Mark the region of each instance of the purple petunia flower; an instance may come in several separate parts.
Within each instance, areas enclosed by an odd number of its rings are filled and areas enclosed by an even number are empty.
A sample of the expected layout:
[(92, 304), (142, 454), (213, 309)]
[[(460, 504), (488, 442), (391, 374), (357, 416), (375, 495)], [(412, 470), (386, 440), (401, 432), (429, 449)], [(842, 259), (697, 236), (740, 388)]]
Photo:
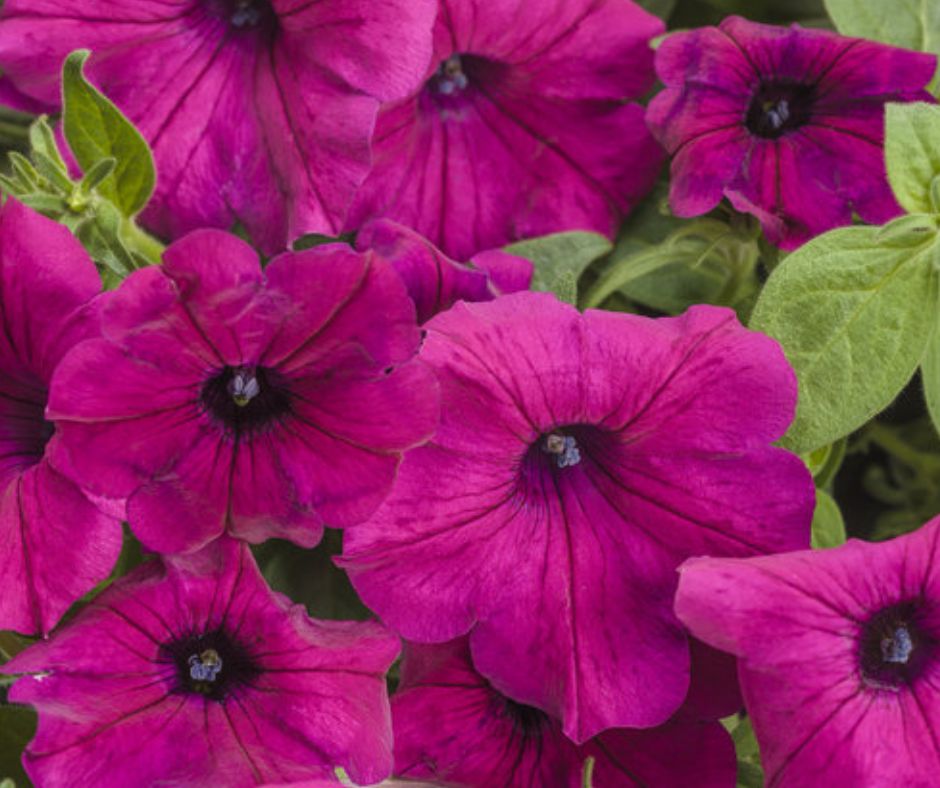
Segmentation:
[(422, 324), (439, 312), (448, 309), (458, 300), (477, 301), (489, 301), (498, 295), (529, 289), (534, 265), (528, 260), (497, 249), (478, 253), (465, 265), (446, 256), (431, 243), (413, 230), (390, 220), (376, 220), (370, 222), (357, 233), (356, 246), (360, 251), (372, 250), (389, 261), (402, 278), (410, 296), (416, 305), (418, 322)]
[(925, 89), (936, 69), (936, 57), (819, 30), (768, 26), (729, 16), (720, 25), (668, 36), (656, 53), (656, 70), (666, 87), (650, 104), (646, 122), (673, 157), (670, 201), (675, 214), (686, 217), (700, 215), (714, 208), (725, 195), (736, 209), (756, 215), (770, 241), (788, 250), (827, 230), (851, 223), (853, 210), (867, 222), (882, 223), (901, 213), (887, 182), (883, 153), (885, 102), (933, 101)]
[(664, 723), (679, 708), (690, 686), (688, 637), (671, 610), (678, 563), (693, 554), (748, 555), (807, 546), (815, 491), (800, 459), (769, 444), (785, 432), (795, 409), (796, 381), (776, 342), (742, 328), (730, 310), (698, 306), (680, 318), (659, 320), (590, 310), (583, 315), (546, 293), (518, 293), (480, 304), (460, 303), (429, 321), (421, 357), (437, 372), (442, 388), (442, 425), (431, 443), (406, 455), (393, 493), (372, 519), (346, 532), (344, 564), (364, 601), (406, 639), (437, 643), (469, 632), (475, 666), (501, 692), (562, 719), (565, 733), (580, 743), (609, 727), (648, 727)]
[(246, 545), (225, 538), (196, 555), (166, 563), (151, 561), (117, 582), (47, 641), (30, 647), (4, 666), (5, 673), (37, 673), (19, 679), (10, 691), (10, 700), (33, 705), (39, 713), (39, 727), (22, 760), (36, 785), (242, 785), (329, 776), (340, 765), (358, 782), (374, 782), (388, 776), (392, 765), (392, 741), (385, 673), (399, 651), (399, 641), (376, 623), (322, 622), (309, 619), (302, 608), (268, 589)]
[(420, 340), (413, 307), (398, 276), (384, 260), (337, 243), (277, 257), (262, 271), (255, 251), (236, 237), (216, 230), (197, 231), (168, 248), (162, 265), (132, 273), (108, 302), (102, 319), (104, 338), (79, 345), (62, 361), (53, 383), (48, 410), (62, 424), (52, 463), (99, 495), (128, 498), (127, 513), (131, 527), (146, 546), (161, 553), (194, 551), (226, 530), (252, 542), (278, 535), (308, 547), (318, 543), (324, 522), (338, 528), (366, 518), (391, 488), (403, 450), (426, 441), (437, 425), (439, 404), (432, 371), (412, 360)]
[(383, 216), (415, 228), (449, 255), (464, 261), (480, 251), (500, 247), (518, 238), (577, 228), (612, 234), (622, 216), (651, 188), (663, 156), (644, 125), (642, 107), (628, 100), (642, 96), (653, 85), (651, 38), (663, 32), (663, 23), (628, 0), (441, 0), (435, 32), (434, 54), (424, 87), (408, 99), (382, 107), (375, 134), (375, 166), (355, 202), (348, 226), (354, 228), (370, 217)]
[(416, 89), (429, 61), (435, 0), (129, 0), (82, 0), (7, 0), (0, 18), (0, 65), (5, 77), (0, 95), (21, 94), (28, 109), (59, 107), (58, 72), (67, 53), (82, 47), (94, 50), (87, 74), (135, 122), (154, 149), (159, 176), (155, 197), (143, 218), (157, 232), (174, 237), (203, 226), (227, 228), (239, 219), (266, 251), (277, 251), (307, 231), (338, 235), (355, 192), (370, 167), (370, 138), (380, 102), (399, 99)]
[(398, 692), (391, 698), (395, 746), (395, 773), (403, 777), (433, 779), (443, 785), (581, 788), (586, 758), (594, 757), (593, 784), (596, 788), (640, 786), (722, 788), (734, 784), (736, 761), (733, 743), (720, 722), (702, 722), (682, 712), (660, 728), (643, 730), (611, 729), (579, 746), (564, 735), (558, 722), (539, 710), (516, 702), (495, 690), (473, 667), (466, 638), (439, 645), (406, 644)]
[(854, 540), (834, 549), (734, 560), (704, 558), (691, 560), (682, 566), (675, 611), (694, 633), (712, 645), (738, 655), (742, 689), (760, 747), (769, 786), (925, 786), (934, 784), (940, 771), (940, 569), (940, 519), (935, 519), (913, 533), (879, 545)]
[(93, 298), (100, 292), (100, 278), (90, 258), (67, 229), (9, 198), (0, 211), (0, 489), (0, 628), (32, 634), (47, 634), (76, 599), (107, 577), (120, 552), (122, 537), (119, 521), (98, 511), (77, 486), (54, 470), (46, 458), (57, 425), (44, 415), (52, 372), (71, 345), (98, 334), (98, 310)]

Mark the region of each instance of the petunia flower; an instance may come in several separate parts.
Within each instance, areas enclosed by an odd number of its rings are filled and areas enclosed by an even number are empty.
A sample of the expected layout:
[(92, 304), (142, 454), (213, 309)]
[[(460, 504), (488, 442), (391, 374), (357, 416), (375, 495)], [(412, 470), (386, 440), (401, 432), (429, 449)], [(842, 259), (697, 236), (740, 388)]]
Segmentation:
[(645, 128), (642, 107), (630, 101), (644, 95), (654, 83), (650, 39), (663, 31), (663, 22), (627, 0), (441, 0), (434, 36), (434, 54), (423, 87), (408, 98), (383, 107), (376, 126), (374, 168), (357, 198), (347, 226), (354, 229), (371, 217), (387, 217), (414, 228), (451, 256), (464, 261), (479, 251), (500, 247), (515, 239), (562, 230), (583, 229), (613, 234), (621, 218), (650, 189), (661, 165), (662, 153)]
[(488, 301), (501, 294), (529, 289), (534, 267), (529, 260), (498, 250), (488, 250), (475, 255), (465, 264), (452, 260), (419, 234), (391, 220), (373, 220), (356, 233), (356, 248), (362, 251), (372, 250), (389, 261), (402, 278), (410, 296), (416, 305), (418, 322), (423, 323), (439, 312), (448, 309), (458, 300), (477, 301)]
[(45, 416), (49, 385), (56, 365), (73, 344), (98, 334), (98, 308), (92, 300), (102, 288), (93, 262), (67, 229), (9, 198), (0, 209), (0, 454), (0, 628), (31, 634), (47, 634), (74, 601), (107, 577), (121, 550), (122, 536), (119, 520), (100, 512), (74, 483), (55, 471), (47, 458), (57, 426), (54, 418)]
[(658, 319), (590, 310), (583, 315), (545, 293), (515, 293), (484, 304), (460, 303), (429, 321), (421, 358), (437, 372), (442, 388), (442, 423), (432, 442), (407, 454), (392, 494), (372, 518), (345, 533), (343, 565), (364, 602), (405, 639), (436, 643), (469, 633), (474, 664), (498, 691), (561, 719), (565, 733), (579, 743), (610, 727), (650, 727), (664, 723), (679, 708), (689, 689), (688, 637), (671, 609), (678, 565), (687, 557), (702, 554), (743, 556), (808, 546), (814, 492), (808, 472), (799, 458), (771, 446), (792, 420), (797, 387), (793, 374), (774, 340), (741, 328), (731, 310), (698, 306), (679, 319)]
[(841, 36), (828, 31), (768, 26), (729, 16), (719, 25), (670, 35), (656, 51), (656, 71), (666, 87), (650, 104), (647, 115), (648, 126), (673, 157), (669, 199), (674, 213), (684, 217), (697, 216), (715, 208), (725, 195), (736, 209), (756, 215), (770, 241), (791, 250), (817, 234), (852, 222), (853, 211), (869, 223), (883, 223), (901, 213), (887, 182), (883, 152), (885, 102), (933, 101), (926, 89), (937, 67), (936, 56)]
[(654, 729), (610, 729), (579, 746), (564, 735), (558, 722), (539, 709), (518, 703), (497, 691), (473, 667), (466, 638), (438, 645), (406, 644), (399, 688), (391, 700), (395, 746), (395, 772), (398, 776), (436, 780), (442, 785), (565, 788), (581, 788), (586, 759), (595, 758), (592, 785), (596, 788), (624, 788), (635, 786), (724, 788), (734, 784), (736, 769), (734, 747), (729, 736), (718, 721), (702, 722), (680, 713), (666, 724)]
[(154, 149), (159, 176), (156, 193), (143, 218), (158, 233), (174, 237), (203, 226), (227, 228), (238, 219), (266, 251), (278, 251), (307, 231), (337, 235), (353, 197), (370, 167), (370, 140), (379, 103), (403, 98), (420, 83), (430, 56), (435, 0), (149, 0), (82, 0), (7, 0), (0, 16), (0, 69), (4, 73), (0, 96), (8, 100), (22, 94), (26, 103), (53, 111), (60, 106), (58, 74), (66, 54), (80, 47), (93, 50), (88, 76), (131, 118)]
[(169, 562), (151, 561), (115, 583), (49, 640), (30, 647), (4, 666), (4, 672), (24, 674), (10, 690), (10, 700), (34, 706), (39, 714), (39, 727), (22, 760), (33, 783), (46, 786), (83, 785), (250, 785), (331, 776), (340, 765), (358, 782), (375, 782), (389, 775), (392, 765), (392, 742), (385, 673), (399, 651), (399, 641), (374, 622), (323, 622), (310, 619), (302, 608), (268, 589), (246, 545), (226, 538), (197, 554)]
[(838, 548), (745, 559), (694, 558), (681, 567), (676, 612), (698, 638), (738, 656), (742, 690), (760, 747), (768, 786), (928, 786), (940, 772), (940, 574), (940, 519), (933, 520), (915, 532), (878, 545), (854, 540)]
[(215, 229), (190, 234), (166, 250), (163, 264), (133, 273), (116, 292), (103, 310), (103, 338), (78, 345), (63, 361), (53, 382), (48, 412), (62, 425), (53, 463), (97, 494), (128, 499), (127, 514), (131, 528), (148, 548), (163, 553), (191, 552), (226, 531), (253, 542), (277, 535), (308, 547), (319, 542), (324, 522), (338, 528), (368, 517), (389, 492), (403, 451), (428, 439), (438, 422), (438, 394), (432, 372), (412, 359), (421, 340), (412, 305), (398, 276), (385, 261), (337, 243), (277, 257), (262, 271), (256, 252), (238, 238)]

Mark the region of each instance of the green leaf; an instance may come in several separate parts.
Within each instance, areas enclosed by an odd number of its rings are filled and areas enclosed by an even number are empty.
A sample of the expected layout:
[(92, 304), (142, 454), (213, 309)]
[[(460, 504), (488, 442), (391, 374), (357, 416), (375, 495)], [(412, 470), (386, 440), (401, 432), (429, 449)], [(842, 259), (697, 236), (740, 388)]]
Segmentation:
[(816, 449), (804, 455), (803, 459), (813, 476), (817, 488), (827, 489), (834, 479), (840, 468), (846, 453), (847, 441), (843, 439)]
[(921, 367), (921, 375), (927, 409), (931, 420), (938, 434), (940, 434), (940, 325), (931, 332)]
[(658, 16), (663, 20), (667, 20), (672, 13), (676, 6), (678, 0), (637, 0), (637, 3), (646, 10)]
[(90, 53), (86, 50), (79, 50), (69, 55), (63, 67), (63, 127), (69, 146), (83, 170), (87, 172), (104, 159), (113, 158), (117, 162), (114, 172), (99, 185), (99, 192), (117, 206), (126, 217), (131, 217), (145, 206), (153, 191), (156, 178), (152, 154), (144, 138), (116, 107), (86, 80), (83, 73), (83, 66)]
[(826, 233), (794, 252), (770, 275), (754, 311), (751, 327), (779, 340), (799, 380), (799, 400), (795, 420), (781, 443), (796, 452), (805, 453), (847, 435), (890, 404), (918, 368), (937, 317), (937, 276), (933, 261), (939, 250), (935, 237), (913, 249), (877, 246), (877, 227), (849, 227)]
[(29, 126), (29, 135), (30, 147), (33, 152), (40, 152), (47, 156), (61, 168), (67, 172), (67, 166), (60, 152), (53, 130), (49, 123), (47, 116), (41, 115)]
[(903, 0), (897, 3), (886, 0), (825, 0), (826, 10), (841, 34), (849, 36), (869, 39), (909, 49), (924, 51), (936, 54), (940, 53), (940, 4), (933, 0)]
[(35, 734), (36, 724), (36, 714), (31, 708), (10, 705), (0, 704), (0, 774), (11, 778), (18, 783), (28, 786), (29, 782), (21, 764), (21, 755), (26, 746)]
[(932, 189), (935, 180), (940, 173), (940, 107), (919, 102), (904, 104), (888, 104), (886, 110), (885, 158), (889, 180), (897, 200), (909, 213), (932, 214), (940, 213), (940, 206), (934, 204)]
[(738, 788), (762, 788), (764, 783), (759, 751), (759, 747), (750, 722), (748, 718), (741, 718), (731, 732), (732, 737), (735, 747), (738, 765), (738, 771), (737, 784)]
[(95, 189), (99, 187), (102, 182), (115, 171), (117, 163), (114, 158), (109, 157), (99, 161), (95, 164), (87, 171), (82, 179), (80, 186), (82, 192), (88, 194)]
[(819, 549), (835, 547), (845, 543), (847, 537), (843, 518), (839, 507), (835, 500), (824, 490), (816, 489), (816, 504), (812, 522), (811, 545), (813, 549)]
[(578, 280), (586, 268), (595, 260), (610, 252), (614, 248), (608, 239), (596, 233), (577, 231), (553, 234), (519, 242), (506, 247), (505, 251), (531, 260), (534, 265), (532, 290), (554, 292), (560, 299), (572, 304), (576, 304)]
[(582, 773), (582, 780), (581, 782), (582, 788), (593, 788), (593, 775), (595, 764), (595, 758), (589, 755), (584, 762)]

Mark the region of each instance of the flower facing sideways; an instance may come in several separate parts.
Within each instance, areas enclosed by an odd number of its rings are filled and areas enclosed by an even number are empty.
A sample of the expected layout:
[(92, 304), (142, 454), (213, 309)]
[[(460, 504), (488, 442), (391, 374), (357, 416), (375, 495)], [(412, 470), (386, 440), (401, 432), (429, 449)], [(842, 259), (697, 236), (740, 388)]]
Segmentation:
[(926, 89), (937, 67), (936, 57), (819, 30), (773, 27), (730, 16), (719, 25), (670, 35), (657, 50), (656, 69), (666, 88), (650, 103), (646, 122), (673, 157), (669, 200), (677, 216), (697, 216), (714, 208), (725, 195), (736, 209), (756, 215), (771, 242), (790, 250), (826, 230), (851, 223), (853, 210), (869, 223), (882, 223), (901, 213), (887, 182), (883, 153), (885, 102), (933, 101)]
[(229, 228), (237, 218), (267, 252), (279, 251), (305, 232), (338, 235), (354, 194), (370, 167), (370, 139), (379, 103), (402, 98), (417, 86), (429, 61), (435, 6), (433, 0), (126, 0), (118, 3), (107, 0), (8, 0), (0, 15), (0, 98), (18, 92), (22, 108), (56, 111), (60, 104), (58, 74), (65, 56), (79, 47), (93, 50), (87, 74), (137, 125), (154, 150), (159, 177), (155, 196), (142, 217), (152, 229), (171, 238), (204, 226)]
[(102, 285), (92, 260), (67, 229), (8, 198), (0, 212), (0, 457), (0, 628), (31, 634), (47, 634), (75, 600), (106, 578), (120, 553), (122, 537), (119, 521), (99, 511), (75, 484), (51, 467), (48, 458), (56, 439), (57, 424), (45, 414), (50, 382), (61, 358), (76, 343), (98, 335), (98, 303), (93, 300)]
[(837, 548), (744, 559), (696, 558), (682, 565), (675, 611), (696, 636), (739, 657), (739, 672), (743, 694), (761, 750), (768, 786), (807, 788), (811, 786), (930, 786), (940, 772), (940, 593), (940, 519), (935, 519), (911, 534), (883, 543), (850, 542)]
[(527, 290), (531, 282), (534, 267), (530, 261), (500, 250), (489, 250), (475, 254), (468, 263), (463, 264), (449, 258), (427, 240), (409, 228), (389, 220), (376, 220), (368, 223), (356, 235), (356, 248), (361, 251), (372, 250), (386, 259), (401, 277), (416, 307), (418, 323), (423, 323), (439, 312), (448, 309), (458, 300), (477, 301), (491, 300), (500, 294)]
[(460, 303), (429, 321), (421, 358), (436, 371), (442, 387), (442, 424), (431, 442), (406, 454), (393, 493), (371, 519), (346, 531), (342, 563), (363, 600), (391, 627), (413, 642), (440, 642), (469, 632), (474, 664), (498, 691), (561, 719), (564, 732), (579, 743), (610, 727), (647, 727), (665, 723), (681, 705), (690, 686), (688, 637), (671, 610), (678, 564), (691, 555), (748, 555), (807, 546), (814, 498), (811, 478), (799, 458), (769, 445), (784, 432), (793, 414), (797, 383), (776, 342), (742, 328), (730, 310), (698, 306), (681, 318), (660, 320), (588, 310), (584, 315), (544, 293), (516, 293), (485, 303)]
[(595, 758), (592, 785), (596, 788), (627, 788), (634, 786), (722, 788), (733, 783), (736, 766), (733, 744), (718, 721), (700, 721), (681, 712), (663, 727), (643, 730), (611, 729), (578, 746), (564, 735), (558, 722), (540, 710), (516, 702), (495, 690), (473, 667), (466, 638), (437, 645), (406, 644), (399, 689), (391, 699), (395, 745), (395, 773), (402, 777), (434, 779), (444, 785), (562, 788), (581, 788), (586, 758)]
[(225, 538), (197, 554), (168, 562), (151, 561), (109, 588), (49, 640), (30, 647), (4, 666), (5, 672), (25, 674), (10, 689), (10, 700), (33, 705), (39, 713), (38, 731), (23, 757), (30, 778), (39, 785), (249, 785), (332, 776), (335, 766), (342, 766), (356, 782), (371, 783), (387, 777), (392, 767), (391, 728), (384, 674), (399, 652), (398, 640), (374, 623), (320, 622), (309, 619), (303, 609), (267, 588), (246, 545)]
[(403, 451), (428, 439), (437, 424), (439, 404), (433, 373), (413, 360), (420, 340), (413, 307), (398, 276), (384, 260), (337, 243), (277, 257), (262, 271), (255, 251), (234, 236), (213, 229), (193, 233), (167, 249), (163, 264), (133, 273), (111, 297), (102, 316), (103, 339), (77, 345), (58, 369), (50, 397), (50, 414), (63, 421), (53, 463), (100, 495), (126, 499), (129, 525), (148, 548), (169, 553), (193, 551), (226, 531), (253, 542), (277, 535), (311, 547), (319, 541), (324, 523), (339, 528), (367, 517), (389, 493)]
[(620, 219), (646, 194), (658, 173), (663, 155), (643, 124), (643, 110), (635, 101), (653, 86), (651, 39), (663, 31), (662, 22), (629, 0), (440, 0), (434, 36), (434, 54), (422, 88), (406, 99), (383, 106), (376, 126), (374, 167), (356, 198), (347, 227), (355, 228), (374, 216), (389, 218), (414, 228), (447, 254), (460, 260), (524, 237), (577, 228), (612, 235)]

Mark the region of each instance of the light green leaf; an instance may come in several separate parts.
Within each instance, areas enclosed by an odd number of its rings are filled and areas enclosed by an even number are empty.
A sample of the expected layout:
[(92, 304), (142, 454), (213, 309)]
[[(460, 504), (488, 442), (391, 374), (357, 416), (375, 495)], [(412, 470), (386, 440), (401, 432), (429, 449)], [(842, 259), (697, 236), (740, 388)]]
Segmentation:
[(78, 50), (67, 57), (63, 69), (63, 126), (66, 139), (80, 166), (86, 172), (104, 159), (113, 158), (117, 162), (114, 172), (99, 184), (98, 191), (117, 206), (126, 217), (131, 217), (145, 206), (153, 191), (156, 178), (152, 154), (143, 137), (115, 106), (86, 80), (83, 73), (83, 66), (90, 53), (86, 50)]
[(560, 299), (573, 304), (577, 303), (577, 283), (581, 274), (593, 261), (610, 252), (613, 246), (608, 239), (596, 233), (576, 231), (549, 235), (519, 242), (506, 247), (505, 251), (531, 260), (534, 266), (532, 290), (554, 292)]
[(29, 135), (30, 147), (33, 152), (41, 152), (54, 161), (62, 170), (67, 170), (66, 163), (62, 157), (52, 128), (49, 123), (47, 116), (41, 115), (29, 126)]
[(920, 102), (905, 104), (887, 104), (886, 115), (885, 157), (889, 180), (897, 200), (909, 213), (932, 214), (940, 213), (940, 206), (934, 204), (932, 192), (935, 179), (940, 175), (940, 107)]
[(933, 0), (825, 0), (826, 9), (840, 33), (849, 36), (869, 39), (905, 48), (939, 54), (940, 50), (940, 4)]
[(781, 443), (801, 454), (845, 436), (890, 404), (918, 368), (937, 318), (937, 275), (933, 260), (940, 249), (935, 236), (914, 249), (877, 246), (877, 227), (849, 227), (826, 233), (794, 252), (770, 275), (754, 311), (751, 327), (779, 340), (799, 380), (799, 400), (795, 420)]
[(936, 430), (940, 435), (940, 325), (932, 331), (922, 363), (921, 374), (925, 400), (930, 418)]
[(813, 549), (820, 549), (838, 546), (845, 543), (847, 537), (843, 518), (839, 507), (835, 500), (824, 490), (816, 489), (816, 504), (812, 522), (811, 545)]

